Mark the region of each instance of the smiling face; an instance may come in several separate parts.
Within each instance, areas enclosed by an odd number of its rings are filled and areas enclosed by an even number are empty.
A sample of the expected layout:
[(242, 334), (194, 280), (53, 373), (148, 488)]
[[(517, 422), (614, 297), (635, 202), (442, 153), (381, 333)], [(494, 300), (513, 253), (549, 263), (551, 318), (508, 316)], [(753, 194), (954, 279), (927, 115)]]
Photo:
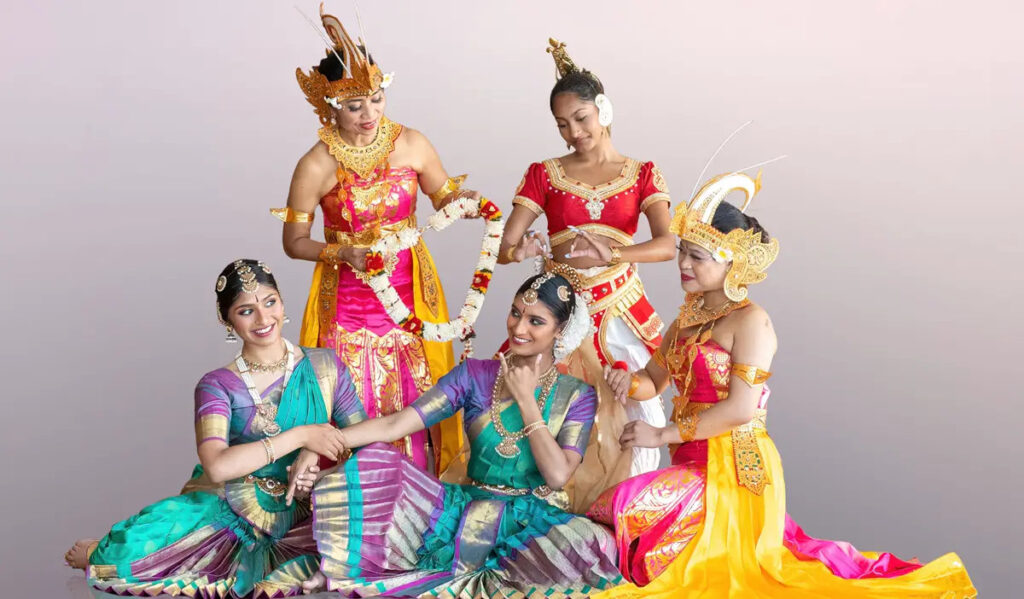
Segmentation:
[(708, 250), (692, 242), (680, 241), (678, 247), (678, 263), (682, 288), (686, 293), (696, 293), (723, 289), (726, 276), (731, 263), (721, 263), (716, 261)]
[(594, 103), (582, 100), (577, 94), (570, 92), (564, 92), (555, 96), (552, 103), (552, 112), (555, 118), (560, 134), (564, 140), (578, 151), (586, 151), (594, 148), (605, 136), (605, 128), (598, 123), (598, 109)]
[(247, 346), (260, 347), (275, 347), (281, 344), (281, 329), (284, 318), (284, 305), (277, 290), (270, 286), (261, 284), (254, 293), (240, 293), (227, 311), (227, 319), (237, 335)]
[(517, 295), (509, 312), (507, 320), (507, 326), (509, 347), (512, 354), (525, 357), (529, 357), (541, 354), (546, 355), (552, 353), (555, 342), (560, 331), (560, 325), (551, 310), (541, 300), (529, 306), (522, 299), (522, 295)]
[(384, 113), (386, 102), (386, 98), (383, 90), (379, 90), (372, 95), (353, 97), (343, 101), (333, 111), (337, 122), (336, 127), (345, 137), (352, 138), (366, 136), (375, 132)]

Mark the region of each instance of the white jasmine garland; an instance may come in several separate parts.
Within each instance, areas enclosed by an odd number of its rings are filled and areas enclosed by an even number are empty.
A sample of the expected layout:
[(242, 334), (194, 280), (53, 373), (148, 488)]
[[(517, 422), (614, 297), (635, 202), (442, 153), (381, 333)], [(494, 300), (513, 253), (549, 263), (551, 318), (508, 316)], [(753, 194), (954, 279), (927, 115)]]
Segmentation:
[(555, 356), (556, 362), (564, 359), (574, 351), (587, 339), (593, 335), (594, 329), (588, 307), (581, 294), (573, 292), (574, 307), (570, 317), (562, 331), (562, 340), (561, 347), (556, 346)]

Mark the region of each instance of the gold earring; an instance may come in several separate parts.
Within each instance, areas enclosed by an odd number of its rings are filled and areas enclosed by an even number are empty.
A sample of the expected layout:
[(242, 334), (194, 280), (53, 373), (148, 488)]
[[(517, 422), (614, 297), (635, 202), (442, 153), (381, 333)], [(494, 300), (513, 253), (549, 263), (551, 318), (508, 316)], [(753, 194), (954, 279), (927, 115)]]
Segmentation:
[(237, 343), (238, 339), (233, 329), (230, 325), (225, 325), (226, 331), (225, 343)]

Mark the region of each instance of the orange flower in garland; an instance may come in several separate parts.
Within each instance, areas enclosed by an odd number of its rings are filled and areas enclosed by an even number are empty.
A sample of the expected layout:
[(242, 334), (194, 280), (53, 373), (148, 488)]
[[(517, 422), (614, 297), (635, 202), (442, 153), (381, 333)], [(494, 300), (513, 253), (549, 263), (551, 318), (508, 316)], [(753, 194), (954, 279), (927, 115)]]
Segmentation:
[(492, 278), (492, 273), (489, 271), (483, 270), (479, 270), (474, 273), (473, 279), (471, 284), (471, 288), (483, 294), (486, 293)]
[(502, 219), (502, 213), (496, 204), (485, 198), (482, 198), (480, 203), (479, 214), (488, 221), (496, 221)]
[(381, 273), (385, 270), (385, 261), (383, 255), (379, 252), (367, 252), (365, 260), (365, 272), (370, 276), (374, 276)]
[(412, 315), (400, 324), (402, 329), (417, 336), (421, 336), (423, 332), (424, 324), (421, 319), (413, 315)]

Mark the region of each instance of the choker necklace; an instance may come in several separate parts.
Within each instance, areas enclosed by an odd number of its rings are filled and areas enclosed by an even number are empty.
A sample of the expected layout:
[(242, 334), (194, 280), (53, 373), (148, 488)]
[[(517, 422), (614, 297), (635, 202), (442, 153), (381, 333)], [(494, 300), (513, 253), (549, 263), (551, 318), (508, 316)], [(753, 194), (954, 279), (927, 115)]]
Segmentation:
[[(504, 384), (506, 373), (500, 365), (492, 391), (491, 397), (490, 416), (495, 430), (502, 440), (496, 447), (497, 454), (504, 458), (514, 458), (521, 453), (517, 443), (526, 436), (526, 427), (516, 432), (511, 432), (506, 429), (501, 418), (501, 409), (498, 404), (499, 394)], [(543, 419), (543, 413), (545, 405), (559, 374), (554, 362), (551, 367), (539, 377), (541, 392), (537, 399), (537, 403)]]
[(707, 308), (704, 303), (704, 297), (702, 293), (688, 294), (684, 303), (681, 307), (677, 321), (679, 328), (686, 328), (701, 325), (718, 320), (733, 311), (748, 306), (751, 300), (745, 299), (738, 302), (728, 300), (720, 307), (713, 309)]
[[(251, 427), (254, 432), (262, 432), (268, 437), (273, 437), (280, 433), (281, 429), (276, 421), (277, 405), (267, 402), (256, 389), (255, 384), (250, 373), (249, 363), (242, 356), (240, 350), (234, 362), (254, 404), (256, 411)], [(287, 386), (295, 364), (294, 346), (285, 338), (286, 356), (282, 359), (286, 359), (285, 370), (282, 383), (282, 389)]]
[(285, 340), (285, 352), (279, 360), (269, 363), (263, 363), (245, 358), (240, 351), (239, 356), (243, 359), (248, 370), (255, 372), (275, 372), (285, 368), (287, 361), (291, 354), (291, 350), (288, 346), (288, 342)]

